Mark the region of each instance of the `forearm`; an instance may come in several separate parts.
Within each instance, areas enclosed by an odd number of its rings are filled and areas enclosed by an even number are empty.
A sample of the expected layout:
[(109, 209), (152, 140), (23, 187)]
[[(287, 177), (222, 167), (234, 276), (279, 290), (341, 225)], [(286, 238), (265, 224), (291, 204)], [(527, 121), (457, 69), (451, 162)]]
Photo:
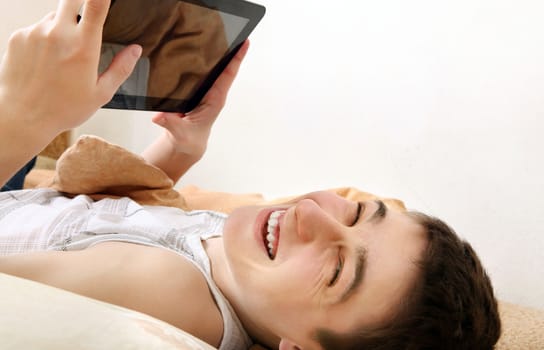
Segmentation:
[(160, 137), (155, 140), (141, 155), (149, 162), (162, 170), (176, 183), (195, 163), (201, 159), (203, 152), (196, 154), (189, 154), (178, 151), (169, 139), (168, 135), (164, 132)]
[(31, 121), (25, 120), (24, 116), (19, 117), (15, 112), (10, 112), (3, 108), (4, 104), (0, 104), (0, 188), (22, 167), (33, 157), (43, 150), (56, 135), (63, 130), (50, 126), (29, 125)]

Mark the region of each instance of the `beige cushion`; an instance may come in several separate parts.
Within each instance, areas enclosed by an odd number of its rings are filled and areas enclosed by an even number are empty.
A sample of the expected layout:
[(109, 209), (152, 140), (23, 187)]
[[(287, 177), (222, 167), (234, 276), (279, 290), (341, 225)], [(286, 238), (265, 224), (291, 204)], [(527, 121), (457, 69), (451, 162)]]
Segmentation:
[(137, 312), (78, 295), (35, 282), (3, 274), (0, 275), (0, 349), (7, 350), (38, 349), (43, 350), (126, 350), (214, 350), (210, 346), (190, 335), (164, 322)]
[(501, 338), (495, 350), (544, 350), (544, 310), (540, 310), (505, 302), (500, 302), (499, 306), (500, 310), (503, 330)]

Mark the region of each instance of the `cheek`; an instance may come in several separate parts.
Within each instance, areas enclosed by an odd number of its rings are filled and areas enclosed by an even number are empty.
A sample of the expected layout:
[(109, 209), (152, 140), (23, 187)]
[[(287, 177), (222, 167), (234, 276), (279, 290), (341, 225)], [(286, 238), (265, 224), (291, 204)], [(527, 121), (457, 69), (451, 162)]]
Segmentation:
[(306, 281), (314, 281), (324, 274), (325, 270), (326, 259), (321, 252), (315, 249), (303, 249), (295, 255), (296, 256), (289, 260), (286, 265), (286, 271), (284, 271), (287, 276), (292, 275), (292, 279), (302, 278)]
[(291, 300), (299, 300), (297, 299), (307, 300), (314, 291), (320, 286), (324, 285), (329, 278), (325, 263), (325, 258), (312, 249), (301, 249), (294, 255), (279, 264), (263, 270), (261, 275), (268, 288), (273, 288), (268, 292), (279, 292), (287, 294)]

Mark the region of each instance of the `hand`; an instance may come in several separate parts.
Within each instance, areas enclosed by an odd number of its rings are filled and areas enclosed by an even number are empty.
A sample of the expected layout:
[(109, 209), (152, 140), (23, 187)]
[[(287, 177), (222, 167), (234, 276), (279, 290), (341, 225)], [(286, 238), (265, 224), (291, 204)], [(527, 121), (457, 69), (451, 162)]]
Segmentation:
[[(131, 73), (141, 53), (141, 49), (138, 45), (129, 46), (119, 53), (105, 72), (98, 76), (98, 67), (102, 37), (102, 29), (110, 4), (110, 0), (60, 0), (57, 11), (50, 14), (37, 23), (14, 33), (10, 38), (6, 54), (0, 67), (0, 102), (2, 106), (2, 117), (45, 132), (50, 131), (52, 138), (59, 132), (78, 126), (90, 117), (99, 108), (108, 102), (119, 87)], [(77, 17), (81, 5), (84, 9), (78, 24)]]
[(212, 126), (225, 104), (228, 92), (236, 76), (242, 61), (248, 51), (249, 41), (246, 41), (235, 56), (210, 89), (197, 107), (189, 113), (166, 113), (162, 112), (155, 115), (152, 119), (153, 122), (165, 128), (165, 136), (176, 152), (185, 154), (200, 159), (206, 149), (208, 140)]
[(225, 104), (228, 92), (236, 76), (242, 61), (248, 50), (249, 44), (247, 40), (242, 46), (239, 51), (219, 77), (198, 106), (192, 111), (186, 114), (174, 113), (158, 113), (151, 119), (157, 124), (165, 128), (164, 134), (148, 147), (142, 154), (147, 161), (163, 170), (175, 183), (194, 163), (200, 159), (205, 152), (212, 125)]

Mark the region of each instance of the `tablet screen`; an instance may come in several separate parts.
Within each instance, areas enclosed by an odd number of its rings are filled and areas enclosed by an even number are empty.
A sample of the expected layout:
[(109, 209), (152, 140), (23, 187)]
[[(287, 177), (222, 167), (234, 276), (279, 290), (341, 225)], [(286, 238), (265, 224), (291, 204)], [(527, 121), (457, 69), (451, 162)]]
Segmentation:
[(99, 67), (99, 71), (104, 71), (118, 52), (128, 45), (135, 43), (143, 47), (142, 55), (130, 77), (119, 89), (111, 101), (103, 107), (110, 108), (186, 112), (196, 107), (202, 98), (232, 58), (263, 16), (265, 11), (264, 7), (242, 0), (113, 0), (104, 26), (102, 47)]

